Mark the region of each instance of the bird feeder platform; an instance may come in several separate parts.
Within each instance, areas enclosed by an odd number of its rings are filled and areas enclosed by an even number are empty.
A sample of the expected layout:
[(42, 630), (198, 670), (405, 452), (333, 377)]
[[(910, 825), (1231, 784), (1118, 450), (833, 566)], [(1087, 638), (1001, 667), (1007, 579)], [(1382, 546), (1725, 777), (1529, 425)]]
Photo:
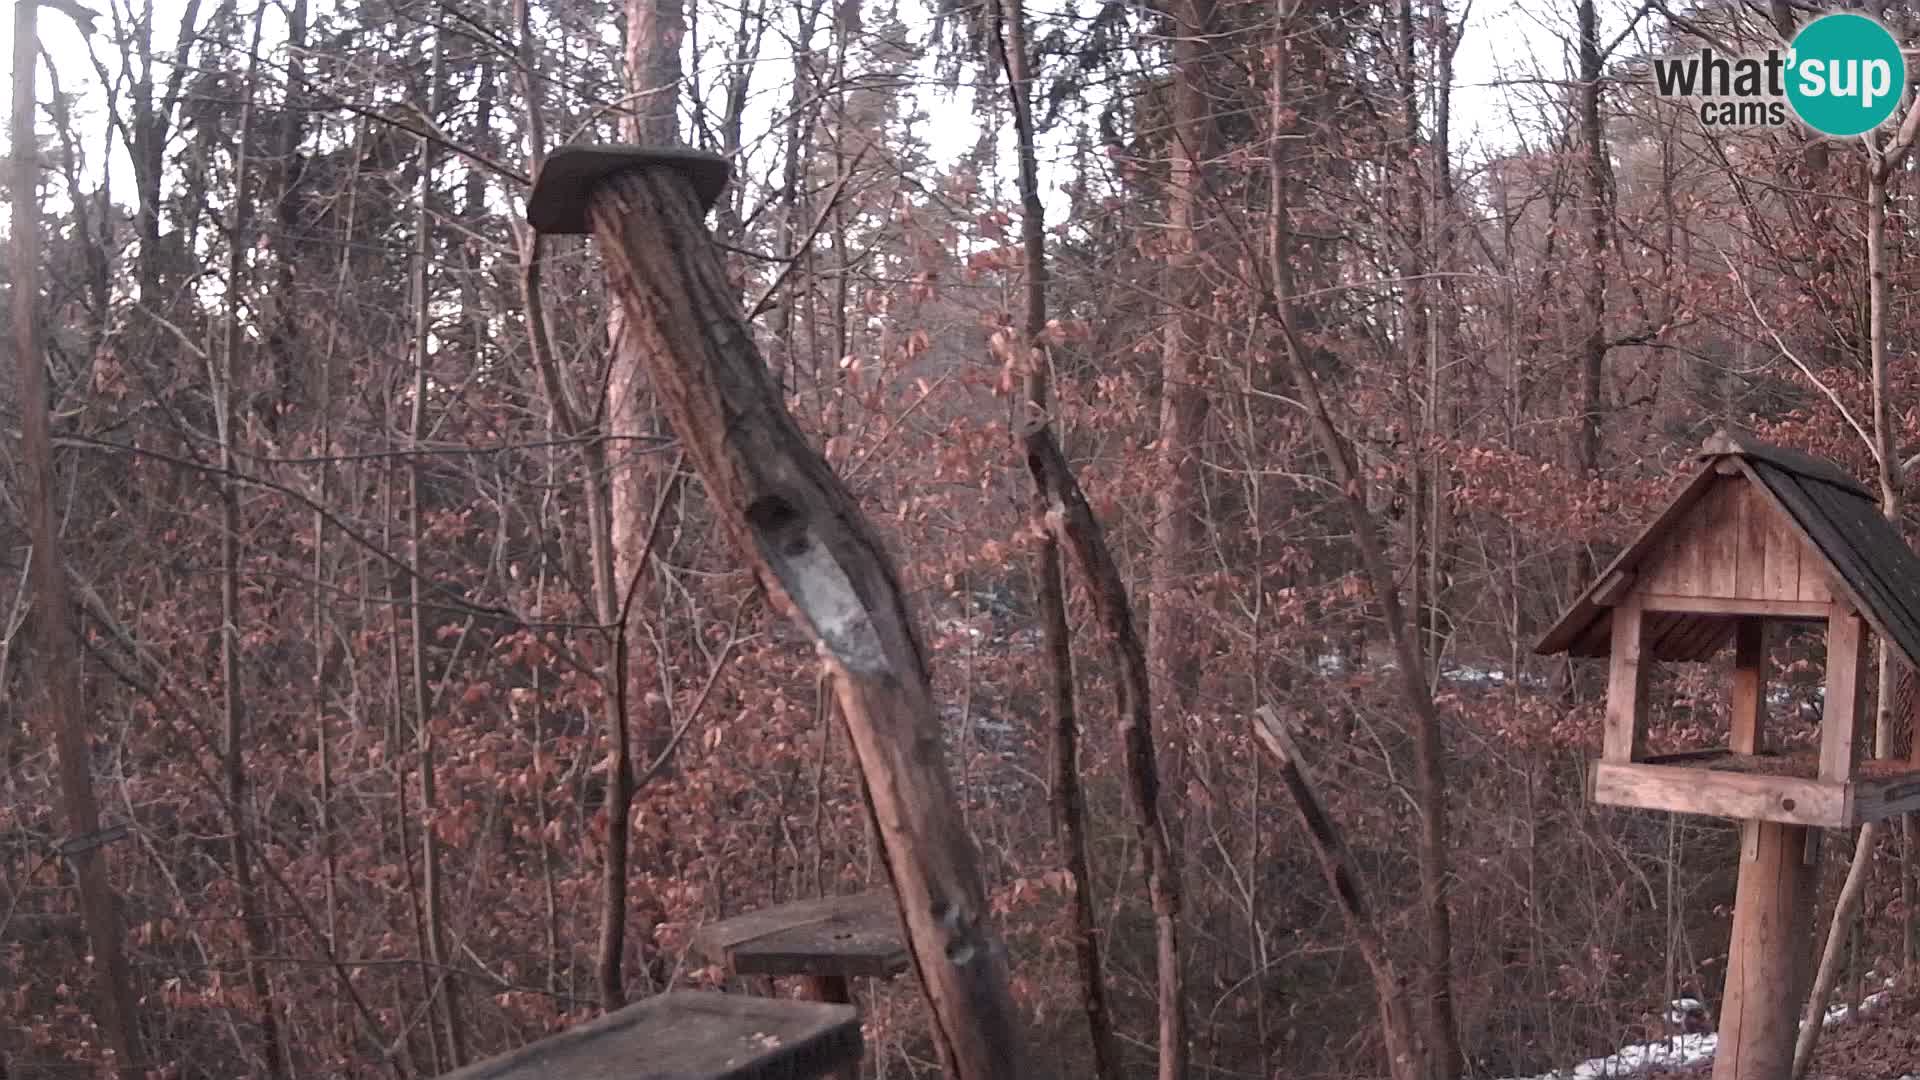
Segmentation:
[(656, 996), (508, 1053), (447, 1075), (443, 1080), (795, 1080), (812, 1080), (858, 1064), (863, 1047), (857, 1013), (851, 1006), (696, 992), (676, 992)]
[[(1609, 658), (1610, 672), (1603, 750), (1589, 777), (1595, 803), (1806, 826), (1844, 828), (1920, 810), (1920, 762), (1868, 762), (1855, 752), (1868, 668), (1868, 630), (1881, 635), (1895, 655), (1920, 668), (1920, 562), (1866, 487), (1829, 462), (1722, 433), (1707, 441), (1700, 466), (1671, 504), (1581, 596), (1537, 647), (1540, 653)], [(1732, 640), (1736, 662), (1728, 745), (1718, 752), (1650, 756), (1646, 749), (1646, 678), (1653, 661), (1706, 661)], [(1826, 625), (1826, 688), (1817, 749), (1769, 752), (1764, 721), (1766, 631), (1780, 622)]]
[(737, 976), (799, 976), (807, 979), (815, 997), (825, 1000), (847, 1000), (846, 980), (853, 977), (889, 978), (906, 970), (912, 962), (893, 895), (888, 890), (794, 902), (744, 914), (699, 928), (691, 941), (696, 954)]

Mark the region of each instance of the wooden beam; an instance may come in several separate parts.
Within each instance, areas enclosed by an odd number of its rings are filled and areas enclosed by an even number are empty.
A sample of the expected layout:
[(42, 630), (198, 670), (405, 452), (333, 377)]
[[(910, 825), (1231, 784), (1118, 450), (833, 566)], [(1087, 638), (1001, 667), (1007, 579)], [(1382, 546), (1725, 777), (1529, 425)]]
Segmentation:
[(1642, 609), (1649, 612), (1750, 616), (1798, 620), (1820, 620), (1830, 618), (1834, 606), (1826, 601), (1814, 601), (1704, 596), (1681, 596), (1662, 594), (1640, 594), (1639, 599)]
[(445, 1076), (441, 1080), (553, 1080), (560, 1077), (618, 1077), (622, 1080), (797, 1080), (843, 1074), (842, 1070), (858, 1066), (862, 1051), (861, 1026), (856, 1011), (847, 1005), (778, 1000), (741, 995), (681, 991), (658, 995)]
[(1819, 778), (1823, 780), (1845, 780), (1852, 775), (1854, 737), (1863, 704), (1862, 682), (1867, 668), (1867, 641), (1864, 622), (1856, 612), (1837, 612), (1828, 625), (1825, 699), (1821, 726)]
[(1806, 826), (1747, 820), (1742, 826), (1744, 852), (1740, 867), (1725, 989), (1720, 1014), (1713, 1080), (1787, 1080), (1791, 1073), (1798, 1014), (1807, 979), (1808, 942), (1811, 938), (1815, 872), (1806, 855), (1810, 832)]
[(963, 825), (946, 765), (925, 648), (891, 560), (852, 492), (799, 430), (756, 347), (690, 178), (676, 165), (651, 163), (641, 154), (633, 167), (609, 176), (593, 188), (588, 216), (609, 276), (610, 292), (627, 317), (617, 349), (632, 350), (705, 487), (713, 514), (743, 563), (754, 571), (773, 604), (809, 639), (832, 681), (856, 753), (942, 1063), (957, 1080), (1003, 1080), (1027, 1075), (1031, 1062), (1022, 1055), (1004, 945), (994, 928), (974, 843)]
[(1594, 589), (1593, 601), (1597, 606), (1609, 607), (1617, 605), (1633, 584), (1635, 576), (1631, 571), (1615, 570), (1605, 576)]
[(1645, 749), (1647, 664), (1643, 655), (1643, 634), (1645, 622), (1637, 594), (1630, 594), (1612, 610), (1610, 671), (1602, 759), (1611, 762), (1627, 763), (1643, 757)]
[(1745, 820), (1752, 819), (1833, 828), (1847, 825), (1849, 812), (1846, 784), (1794, 778), (1718, 771), (1670, 765), (1626, 764), (1601, 761), (1593, 763), (1593, 798), (1595, 803)]
[(1920, 810), (1920, 768), (1915, 771), (1887, 778), (1853, 780), (1851, 787), (1851, 824), (1863, 824), (1884, 820)]
[(1758, 753), (1761, 747), (1764, 722), (1766, 642), (1765, 622), (1758, 618), (1745, 618), (1736, 625), (1736, 662), (1731, 699), (1731, 732), (1729, 749), (1736, 753), (1749, 754)]
[(750, 912), (698, 928), (690, 941), (693, 951), (736, 976), (890, 977), (908, 969), (911, 963), (896, 902), (888, 889), (858, 894), (799, 901)]

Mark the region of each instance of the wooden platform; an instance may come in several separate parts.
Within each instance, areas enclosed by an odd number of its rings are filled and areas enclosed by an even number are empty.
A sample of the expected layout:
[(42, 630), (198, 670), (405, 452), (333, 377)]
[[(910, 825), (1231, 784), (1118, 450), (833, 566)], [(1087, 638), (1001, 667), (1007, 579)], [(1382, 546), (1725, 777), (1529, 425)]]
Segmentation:
[(706, 993), (677, 992), (656, 996), (535, 1043), (447, 1075), (442, 1080), (809, 1080), (858, 1063), (862, 1052), (860, 1022), (852, 1006)]
[(1817, 752), (1748, 755), (1717, 750), (1654, 757), (1638, 763), (1594, 762), (1590, 776), (1594, 801), (1601, 804), (1831, 828), (1845, 828), (1920, 810), (1920, 771), (1905, 762), (1861, 762), (1853, 779), (1843, 782), (1817, 780)]
[(735, 975), (839, 977), (890, 977), (909, 968), (911, 960), (892, 893), (882, 891), (796, 902), (756, 911), (701, 927), (693, 936), (692, 947), (709, 962), (720, 965)]

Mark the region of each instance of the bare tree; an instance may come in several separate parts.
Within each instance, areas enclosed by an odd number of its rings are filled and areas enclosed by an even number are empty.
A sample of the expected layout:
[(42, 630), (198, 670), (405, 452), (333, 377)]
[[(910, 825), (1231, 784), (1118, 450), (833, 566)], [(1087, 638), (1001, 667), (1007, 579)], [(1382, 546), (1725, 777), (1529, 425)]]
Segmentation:
[(32, 708), (52, 742), (57, 756), (62, 809), (68, 832), (67, 859), (75, 872), (93, 965), (95, 1013), (113, 1054), (113, 1066), (124, 1079), (135, 1080), (144, 1074), (136, 1001), (116, 899), (108, 874), (107, 849), (93, 783), (89, 733), (81, 704), (79, 643), (56, 515), (49, 392), (40, 318), (40, 159), (36, 128), (35, 71), (39, 48), (36, 0), (16, 0), (13, 40), (13, 105), (11, 123), (11, 305), (22, 422), (21, 453), (25, 484), (22, 494), (32, 546), (30, 571), (38, 674), (31, 678)]

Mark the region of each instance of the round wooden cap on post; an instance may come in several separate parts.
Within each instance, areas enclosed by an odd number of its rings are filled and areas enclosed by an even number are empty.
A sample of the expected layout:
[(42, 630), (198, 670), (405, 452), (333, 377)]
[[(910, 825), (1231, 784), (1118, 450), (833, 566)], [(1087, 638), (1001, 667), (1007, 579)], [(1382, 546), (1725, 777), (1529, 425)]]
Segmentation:
[(679, 172), (692, 184), (703, 211), (710, 210), (730, 179), (731, 167), (725, 158), (706, 151), (654, 148), (624, 144), (598, 146), (572, 145), (555, 150), (542, 164), (528, 199), (526, 219), (538, 232), (550, 234), (585, 234), (592, 231), (588, 210), (593, 190), (608, 177), (624, 171), (664, 166)]

